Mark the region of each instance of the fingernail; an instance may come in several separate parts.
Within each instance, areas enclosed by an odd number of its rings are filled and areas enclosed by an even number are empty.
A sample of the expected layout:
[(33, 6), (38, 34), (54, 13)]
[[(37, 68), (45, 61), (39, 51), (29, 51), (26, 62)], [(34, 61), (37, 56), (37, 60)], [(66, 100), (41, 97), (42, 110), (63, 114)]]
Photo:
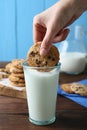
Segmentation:
[(41, 50), (40, 48), (40, 55), (42, 56), (46, 55), (47, 52), (46, 49), (42, 48)]

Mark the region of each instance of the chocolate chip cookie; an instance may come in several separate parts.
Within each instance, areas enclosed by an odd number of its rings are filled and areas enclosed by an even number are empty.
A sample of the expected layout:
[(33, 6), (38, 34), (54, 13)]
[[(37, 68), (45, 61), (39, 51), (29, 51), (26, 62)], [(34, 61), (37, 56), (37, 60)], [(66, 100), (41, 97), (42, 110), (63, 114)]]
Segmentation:
[(12, 61), (12, 67), (16, 67), (16, 68), (20, 69), (24, 68), (22, 66), (22, 62), (24, 62), (24, 59), (16, 59)]
[(14, 82), (25, 83), (25, 82), (24, 78), (19, 77), (15, 76), (12, 74), (9, 76), (9, 80), (12, 82)]
[(51, 66), (56, 66), (58, 64), (59, 60), (59, 52), (57, 48), (57, 46), (56, 48), (53, 44), (51, 47), (47, 55), (44, 56), (44, 57), (40, 55), (40, 52), (41, 42), (37, 42), (39, 43), (34, 44), (30, 49), (27, 56), (27, 61), (29, 65), (30, 66), (39, 67), (48, 66), (53, 67)]
[(82, 84), (77, 83), (73, 83), (71, 86), (72, 91), (77, 94), (80, 94), (82, 96), (87, 96), (87, 86), (86, 86)]
[(78, 94), (82, 96), (87, 96), (87, 86), (83, 85), (85, 84), (76, 83), (73, 83), (69, 84), (63, 84), (61, 85), (61, 89), (62, 89), (66, 92), (72, 94)]
[(61, 87), (65, 92), (73, 94), (71, 93), (74, 93), (71, 88), (71, 84), (62, 84)]
[(13, 76), (21, 78), (24, 78), (24, 73), (11, 73)]
[(9, 63), (5, 66), (5, 71), (10, 74), (10, 68), (12, 67), (12, 63), (11, 62)]
[(21, 87), (25, 87), (25, 83), (20, 83), (16, 81), (17, 82), (11, 82), (10, 80), (10, 84), (13, 86)]
[(14, 67), (12, 66), (10, 70), (11, 73), (23, 73), (23, 68), (20, 68), (20, 69), (16, 67)]

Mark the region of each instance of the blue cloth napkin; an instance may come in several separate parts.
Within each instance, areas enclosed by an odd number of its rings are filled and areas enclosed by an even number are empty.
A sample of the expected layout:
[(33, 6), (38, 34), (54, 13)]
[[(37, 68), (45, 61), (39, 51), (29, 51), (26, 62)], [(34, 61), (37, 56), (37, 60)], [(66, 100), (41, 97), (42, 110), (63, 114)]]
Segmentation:
[[(58, 94), (59, 94), (69, 99), (70, 99), (75, 102), (87, 108), (87, 96), (81, 96), (77, 94), (70, 94), (64, 91), (60, 88), (60, 84), (58, 87)], [(87, 79), (82, 80), (78, 81), (78, 83), (81, 83), (87, 86)]]

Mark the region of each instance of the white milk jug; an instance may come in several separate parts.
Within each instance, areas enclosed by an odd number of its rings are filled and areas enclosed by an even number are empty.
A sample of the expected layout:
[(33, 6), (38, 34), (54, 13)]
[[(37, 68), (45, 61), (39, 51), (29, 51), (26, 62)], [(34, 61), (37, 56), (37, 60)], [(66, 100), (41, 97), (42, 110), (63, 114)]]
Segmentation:
[(75, 36), (73, 40), (68, 41), (68, 39), (66, 42), (66, 40), (60, 43), (59, 49), (60, 53), (61, 71), (62, 71), (69, 74), (79, 74), (83, 72), (86, 66), (86, 52), (85, 47), (83, 42), (83, 38), (84, 30), (83, 26), (76, 26), (75, 29)]

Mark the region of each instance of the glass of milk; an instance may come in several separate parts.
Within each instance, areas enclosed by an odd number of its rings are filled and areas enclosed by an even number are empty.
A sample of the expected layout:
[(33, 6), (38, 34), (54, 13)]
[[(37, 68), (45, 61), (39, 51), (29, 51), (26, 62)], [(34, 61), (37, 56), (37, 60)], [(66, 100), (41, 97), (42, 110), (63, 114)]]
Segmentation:
[(40, 125), (46, 125), (51, 124), (55, 121), (56, 117), (55, 113), (56, 109), (56, 103), (57, 95), (58, 83), (60, 68), (60, 62), (57, 66), (51, 67), (32, 67), (28, 66), (27, 62), (24, 62), (23, 65), (25, 78), (26, 88), (27, 98), (29, 114), (29, 121), (33, 123), (33, 124)]

